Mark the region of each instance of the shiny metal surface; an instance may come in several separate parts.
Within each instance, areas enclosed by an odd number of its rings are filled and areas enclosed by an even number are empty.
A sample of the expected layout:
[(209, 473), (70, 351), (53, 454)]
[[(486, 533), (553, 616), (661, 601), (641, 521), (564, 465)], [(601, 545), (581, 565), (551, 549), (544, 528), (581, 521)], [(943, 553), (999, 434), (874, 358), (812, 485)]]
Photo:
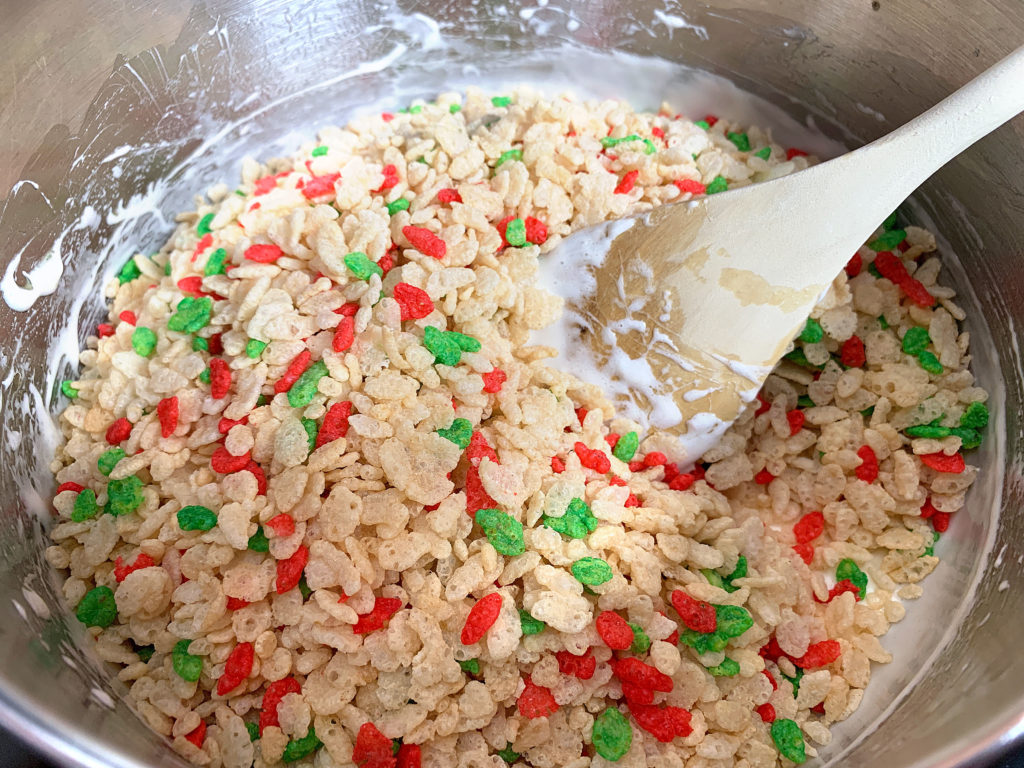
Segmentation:
[[(1017, 46), (1024, 35), (1024, 8), (1019, 0), (877, 0), (745, 0), (598, 2), (552, 0), (543, 7), (449, 0), (329, 3), (243, 2), (24, 2), (0, 2), (0, 267), (12, 279), (38, 263), (58, 242), (66, 267), (56, 292), (19, 313), (0, 303), (0, 414), (4, 424), (0, 455), (0, 720), (68, 765), (132, 766), (181, 764), (116, 698), (121, 689), (77, 643), (81, 630), (59, 605), (59, 586), (42, 557), (52, 484), (47, 469), (50, 434), (38, 417), (68, 369), (47, 371), (59, 357), (54, 333), (70, 316), (85, 333), (102, 314), (98, 298), (75, 301), (81, 287), (98, 283), (102, 258), (121, 262), (133, 249), (148, 250), (165, 237), (170, 225), (156, 214), (121, 221), (118, 213), (137, 192), (150, 188), (155, 209), (169, 213), (186, 208), (194, 191), (236, 175), (243, 154), (265, 155), (299, 141), (288, 130), (311, 130), (400, 89), (429, 98), (461, 64), (473, 61), (481, 71), (514, 72), (522, 51), (550, 51), (549, 67), (558, 67), (561, 44), (660, 56), (721, 73), (852, 146), (876, 138), (928, 107)], [(898, 661), (877, 671), (861, 711), (840, 727), (822, 757), (825, 764), (892, 768), (980, 764), (1024, 733), (1024, 656), (1016, 648), (1024, 623), (1021, 564), (1024, 559), (1024, 397), (1017, 337), (1024, 315), (1024, 126), (1019, 118), (946, 167), (919, 192), (912, 215), (933, 218), (963, 263), (951, 273), (972, 312), (976, 372), (992, 393), (998, 419), (978, 460), (987, 471), (940, 548), (945, 563), (928, 580), (926, 594), (884, 640)], [(109, 158), (127, 144), (140, 148), (125, 155), (117, 178)], [(100, 215), (76, 230), (88, 205)], [(436, 31), (450, 44), (438, 49)]]

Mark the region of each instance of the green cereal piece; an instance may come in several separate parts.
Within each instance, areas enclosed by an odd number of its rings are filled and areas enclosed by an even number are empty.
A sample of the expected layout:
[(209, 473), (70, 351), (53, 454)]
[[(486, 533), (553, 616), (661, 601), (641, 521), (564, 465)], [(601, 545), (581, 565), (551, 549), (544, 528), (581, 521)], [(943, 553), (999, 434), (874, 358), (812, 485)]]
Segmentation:
[(496, 107), (508, 107), (512, 102), (511, 97), (507, 96), (496, 96), (491, 99), (492, 105)]
[(401, 197), (386, 205), (387, 211), (389, 215), (395, 215), (397, 212), (407, 210), (410, 205), (410, 201), (403, 197)]
[(459, 364), (462, 350), (456, 340), (449, 336), (447, 332), (443, 332), (432, 326), (427, 326), (424, 330), (424, 346), (435, 356), (435, 363), (451, 366)]
[(584, 557), (574, 562), (570, 569), (573, 576), (584, 585), (595, 586), (603, 584), (612, 579), (614, 574), (608, 563), (598, 557)]
[(326, 155), (328, 152), (328, 147), (324, 145), (321, 145), (314, 148), (311, 152), (311, 157), (320, 157)]
[(72, 522), (82, 522), (95, 517), (99, 510), (96, 500), (96, 494), (92, 489), (86, 488), (77, 495), (73, 507), (71, 518)]
[(772, 722), (770, 730), (772, 739), (781, 755), (795, 764), (803, 764), (806, 760), (806, 752), (803, 734), (796, 722), (790, 719), (779, 719)]
[(207, 339), (199, 336), (194, 336), (192, 340), (191, 346), (193, 351), (208, 351), (209, 343)]
[(469, 446), (473, 429), (471, 422), (464, 418), (456, 418), (453, 422), (450, 427), (437, 430), (437, 434), (446, 439), (452, 442), (464, 450)]
[(982, 429), (986, 427), (990, 418), (989, 410), (985, 404), (981, 402), (972, 402), (967, 407), (961, 418), (959, 423), (961, 427), (976, 429)]
[(802, 408), (808, 408), (815, 407), (814, 401), (807, 395), (800, 395), (797, 401), (797, 405)]
[(252, 359), (258, 359), (267, 346), (267, 342), (264, 342), (257, 339), (249, 339), (246, 344), (245, 351), (246, 356)]
[(902, 340), (902, 350), (906, 353), (915, 356), (926, 350), (931, 341), (928, 330), (919, 326), (915, 326), (908, 329)]
[(211, 380), (211, 372), (209, 367), (206, 367), (199, 375), (199, 379), (202, 383), (206, 384), (210, 384)]
[(137, 477), (133, 475), (126, 478), (109, 481), (107, 488), (108, 500), (105, 511), (115, 516), (123, 516), (135, 511), (144, 502), (143, 487), (143, 482)]
[(157, 345), (157, 337), (154, 331), (146, 327), (137, 327), (133, 332), (131, 342), (134, 351), (141, 356), (149, 358), (154, 352)]
[(960, 427), (950, 428), (950, 434), (960, 438), (963, 450), (972, 450), (978, 447), (982, 441), (982, 437), (979, 431), (971, 428)]
[(944, 369), (937, 357), (931, 352), (926, 350), (919, 353), (917, 356), (919, 364), (924, 370), (933, 375), (941, 375)]
[(411, 105), (407, 110), (409, 114), (417, 114), (422, 113), (423, 105)]
[(478, 510), (475, 515), (475, 520), (482, 528), (488, 540), (498, 553), (509, 556), (517, 556), (525, 553), (525, 544), (522, 524), (512, 516), (493, 508)]
[(303, 600), (307, 600), (312, 593), (312, 589), (308, 585), (305, 575), (300, 578), (298, 585), (299, 590)]
[(867, 267), (869, 273), (879, 279), (883, 277), (873, 262)]
[(717, 625), (715, 634), (728, 639), (739, 637), (753, 626), (753, 619), (748, 610), (739, 606), (720, 605), (715, 606)]
[(150, 661), (155, 652), (155, 647), (152, 645), (147, 645), (137, 646), (133, 641), (129, 641), (132, 645), (134, 651), (142, 662), (147, 663)]
[(545, 622), (535, 618), (524, 609), (519, 609), (519, 615), (521, 624), (521, 628), (523, 636), (529, 636), (541, 633), (546, 627)]
[(227, 257), (227, 253), (224, 248), (216, 248), (209, 256), (204, 267), (204, 276), (210, 276), (223, 274), (227, 273), (225, 264)]
[(460, 661), (457, 662), (464, 673), (474, 676), (479, 676), (480, 672), (480, 667), (478, 659), (468, 659), (470, 660)]
[(164, 273), (167, 277), (171, 275), (171, 265), (169, 261), (164, 264)]
[(680, 642), (694, 648), (698, 654), (702, 655), (711, 652), (719, 652), (724, 651), (728, 644), (728, 638), (721, 635), (717, 632), (707, 633), (701, 633), (688, 629), (686, 629), (680, 632)]
[(657, 150), (656, 146), (650, 138), (644, 138), (643, 140), (644, 148), (644, 153), (648, 155), (654, 154)]
[(141, 276), (141, 271), (137, 265), (133, 257), (126, 262), (118, 273), (117, 277), (120, 285), (122, 285), (135, 279)]
[(459, 103), (454, 103), (449, 105), (449, 114), (453, 114), (457, 113), (461, 111), (462, 107)]
[(647, 653), (651, 645), (651, 640), (643, 628), (638, 624), (630, 622), (629, 625), (633, 632), (633, 641), (630, 647), (630, 652), (635, 655), (641, 655)]
[(457, 344), (461, 351), (466, 352), (475, 353), (480, 351), (482, 347), (481, 342), (472, 336), (453, 331), (446, 331), (445, 335)]
[(269, 549), (269, 540), (264, 531), (263, 527), (259, 525), (257, 532), (250, 537), (247, 545), (249, 550), (256, 552), (266, 553)]
[(924, 550), (921, 556), (933, 556), (935, 546), (941, 538), (941, 534), (935, 530), (933, 533), (933, 542), (928, 546)]
[(845, 558), (838, 563), (836, 569), (836, 577), (837, 581), (849, 580), (859, 589), (859, 593), (861, 600), (865, 597), (868, 580), (867, 576), (853, 560), (849, 558)]
[(723, 577), (718, 572), (713, 569), (701, 569), (701, 573), (705, 576), (710, 585), (724, 589), (725, 585)]
[(74, 387), (71, 380), (64, 380), (61, 384), (61, 390), (62, 394), (70, 399), (75, 399), (78, 395), (78, 389)]
[(300, 420), (308, 436), (309, 453), (315, 449), (315, 443), (318, 431), (318, 424), (314, 419), (302, 418)]
[(737, 149), (742, 152), (749, 152), (751, 148), (748, 135), (745, 133), (729, 132), (726, 135), (730, 142), (732, 142)]
[(702, 119), (703, 120), (698, 120), (694, 122), (695, 125), (701, 128), (706, 131), (710, 130), (710, 126), (708, 122)]
[(175, 314), (168, 321), (168, 330), (185, 333), (195, 333), (207, 325), (210, 321), (213, 305), (213, 300), (209, 296), (199, 297), (185, 297), (177, 305)]
[(510, 744), (508, 744), (502, 749), (497, 751), (496, 754), (508, 765), (512, 765), (520, 759), (521, 755), (513, 750), (512, 749)]
[(375, 274), (383, 278), (383, 269), (376, 263), (371, 260), (365, 253), (359, 252), (351, 252), (344, 257), (344, 262), (346, 266), (357, 279), (364, 280), (369, 280), (371, 276)]
[(182, 508), (177, 512), (177, 519), (179, 527), (182, 531), (207, 531), (213, 528), (217, 523), (217, 515), (210, 508), (200, 505), (190, 505)]
[(771, 153), (771, 146), (766, 146), (754, 153), (756, 157), (765, 160), (769, 160)]
[(203, 666), (203, 661), (202, 657), (189, 654), (188, 649), (192, 640), (184, 639), (176, 643), (172, 651), (172, 665), (176, 674), (184, 680), (190, 682), (197, 682), (202, 674)]
[(107, 450), (100, 455), (97, 461), (97, 466), (100, 472), (105, 476), (109, 476), (112, 471), (118, 462), (126, 456), (125, 451), (119, 447), (115, 447)]
[(79, 603), (76, 609), (76, 616), (85, 626), (92, 627), (108, 628), (114, 622), (117, 616), (117, 609), (113, 590), (106, 586), (98, 586), (87, 592)]
[(883, 314), (877, 317), (877, 321), (879, 324), (880, 328), (884, 330), (888, 329), (891, 326)]
[(894, 210), (885, 220), (882, 225), (885, 230), (890, 230), (894, 228), (896, 224), (898, 212)]
[(632, 460), (638, 448), (639, 442), (638, 432), (632, 431), (620, 436), (612, 450), (612, 454), (621, 461), (626, 462)]
[(260, 737), (258, 724), (254, 722), (246, 722), (245, 725), (247, 731), (251, 742), (255, 742)]
[(239, 196), (244, 197), (246, 196), (246, 192), (244, 190), (240, 189), (236, 189), (235, 191), (234, 189), (234, 193)]
[(729, 190), (728, 189), (728, 182), (723, 176), (719, 175), (709, 184), (706, 187), (705, 193), (709, 195)]
[(211, 211), (202, 217), (197, 224), (196, 231), (199, 236), (202, 236), (211, 232), (212, 230), (210, 226), (214, 218), (215, 214)]
[(528, 244), (526, 234), (525, 221), (521, 218), (516, 218), (509, 222), (506, 229), (505, 238), (510, 245), (517, 247), (523, 247)]
[(304, 407), (310, 403), (317, 392), (319, 380), (329, 374), (326, 364), (321, 360), (312, 364), (298, 379), (288, 391), (287, 396), (289, 404), (293, 407)]
[(950, 428), (927, 424), (925, 425), (918, 425), (909, 427), (904, 430), (906, 435), (913, 438), (924, 438), (941, 439), (947, 437), (951, 434)]
[(560, 517), (550, 517), (545, 515), (542, 520), (542, 524), (562, 534), (574, 539), (582, 539), (597, 528), (598, 522), (588, 505), (578, 497), (571, 500), (564, 514)]
[(746, 557), (741, 555), (738, 559), (737, 564), (733, 572), (724, 578), (724, 583), (723, 587), (726, 591), (731, 593), (740, 589), (732, 584), (733, 580), (745, 577), (748, 572), (748, 562)]
[(495, 170), (507, 161), (517, 161), (521, 162), (523, 154), (522, 149), (513, 148), (505, 151), (499, 157), (494, 166)]
[(306, 736), (299, 739), (294, 739), (288, 742), (281, 759), (285, 763), (291, 763), (302, 759), (310, 755), (322, 746), (322, 742), (317, 737), (315, 731), (314, 726), (310, 725)]
[(615, 138), (607, 136), (600, 139), (601, 147), (610, 148), (625, 143), (642, 140), (639, 135), (634, 133), (626, 136), (625, 137)]
[(818, 321), (812, 318), (808, 318), (804, 328), (798, 338), (805, 343), (815, 343), (820, 342), (824, 334), (823, 328)]
[(740, 664), (734, 660), (726, 657), (719, 665), (707, 668), (707, 671), (715, 677), (732, 677), (740, 673)]
[(874, 410), (874, 406), (871, 406), (859, 412), (864, 418), (869, 419), (872, 417)]
[(598, 755), (604, 759), (613, 762), (620, 760), (631, 748), (633, 735), (631, 726), (627, 718), (615, 707), (610, 706), (594, 720), (591, 737), (593, 746)]
[(882, 235), (868, 243), (868, 247), (877, 252), (886, 251), (890, 251), (895, 248), (906, 239), (906, 232), (902, 229), (892, 229), (884, 232)]
[(791, 684), (794, 698), (798, 695), (802, 679), (805, 674), (804, 670), (799, 667), (795, 667), (795, 676), (791, 677), (785, 675), (781, 675)]

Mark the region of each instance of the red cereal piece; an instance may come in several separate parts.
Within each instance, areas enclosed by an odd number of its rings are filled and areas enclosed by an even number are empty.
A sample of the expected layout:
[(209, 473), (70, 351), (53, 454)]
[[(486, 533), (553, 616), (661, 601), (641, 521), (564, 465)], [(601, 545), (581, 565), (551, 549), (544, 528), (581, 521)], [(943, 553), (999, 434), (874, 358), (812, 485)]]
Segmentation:
[(497, 503), (485, 490), (481, 481), (478, 467), (471, 466), (467, 469), (465, 488), (467, 509), (467, 513), (474, 517), (478, 509), (492, 508), (496, 507)]
[(651, 689), (624, 682), (619, 683), (624, 697), (630, 706), (635, 704), (644, 705), (650, 705), (654, 703), (654, 691)]
[(923, 308), (931, 308), (935, 303), (935, 298), (920, 281), (913, 277), (909, 277), (900, 283), (900, 287), (913, 303)]
[(598, 614), (595, 623), (597, 632), (606, 645), (613, 650), (625, 650), (631, 647), (634, 640), (634, 632), (625, 619), (613, 611), (606, 610)]
[[(669, 481), (669, 489), (677, 491), (684, 491), (689, 489), (697, 479), (695, 475), (691, 473), (679, 473)], [(675, 465), (666, 465), (666, 471), (669, 466), (675, 467)]]
[(390, 122), (394, 119), (395, 115), (384, 111), (381, 115), (381, 119), (386, 123)]
[(407, 225), (402, 228), (403, 234), (415, 249), (426, 255), (440, 260), (445, 257), (447, 249), (446, 242), (426, 228), (417, 226)]
[(495, 592), (487, 595), (476, 602), (470, 611), (460, 635), (460, 639), (463, 645), (470, 645), (479, 641), (496, 621), (500, 612), (503, 600), (500, 593)]
[(558, 710), (558, 706), (551, 691), (547, 688), (534, 684), (528, 675), (524, 679), (525, 687), (517, 701), (517, 707), (520, 715), (529, 719), (547, 716), (554, 713)]
[(301, 545), (289, 558), (277, 561), (276, 572), (275, 591), (279, 594), (284, 594), (298, 585), (309, 558), (309, 550), (305, 545)]
[(654, 137), (663, 139), (665, 136), (664, 130), (656, 125), (651, 128), (651, 132)]
[(247, 679), (252, 670), (254, 655), (254, 646), (247, 641), (236, 645), (232, 650), (226, 660), (224, 672), (218, 680), (216, 691), (219, 696), (225, 696), (236, 688)]
[(208, 347), (207, 351), (212, 355), (219, 355), (223, 353), (223, 347), (221, 339), (223, 334), (218, 333), (211, 335), (208, 339)]
[(630, 492), (625, 502), (624, 503), (624, 507), (628, 508), (640, 506), (640, 501), (634, 493)]
[(222, 416), (218, 423), (218, 430), (220, 434), (226, 434), (235, 426), (241, 424), (248, 424), (248, 415), (239, 420), (232, 420)]
[(814, 553), (814, 546), (808, 543), (801, 543), (793, 546), (792, 548), (808, 566), (813, 561)]
[[(759, 655), (768, 660), (777, 662), (780, 658), (786, 655), (782, 650), (777, 641), (774, 634), (766, 644), (759, 649)], [(772, 677), (773, 687), (777, 687)]]
[(129, 564), (123, 564), (123, 560), (121, 556), (116, 557), (115, 566), (113, 571), (116, 582), (120, 583), (124, 581), (127, 576), (133, 572), (155, 566), (155, 561), (151, 556), (145, 553), (139, 553), (133, 563)]
[(213, 234), (207, 233), (199, 240), (190, 259), (191, 262), (194, 262), (200, 254), (201, 254), (213, 244)]
[(629, 657), (613, 663), (613, 672), (620, 680), (657, 691), (672, 692), (674, 684), (672, 678), (661, 672), (653, 666), (645, 663), (634, 657)]
[(346, 436), (349, 428), (349, 418), (351, 414), (352, 404), (349, 400), (331, 405), (324, 417), (316, 438), (315, 447), (318, 448), (325, 444)]
[(480, 431), (474, 431), (471, 436), (470, 444), (466, 450), (466, 456), (472, 467), (478, 467), (483, 458), (487, 458), (496, 463), (500, 463), (497, 455), (493, 448), (488, 444), (486, 439)]
[(591, 679), (596, 671), (596, 661), (590, 648), (581, 656), (577, 656), (566, 650), (555, 652), (561, 674), (573, 676), (583, 680)]
[(333, 312), (345, 316), (353, 316), (358, 312), (360, 304), (354, 302), (347, 302)]
[(508, 247), (509, 244), (506, 238), (507, 228), (509, 223), (516, 218), (515, 215), (509, 215), (498, 222), (495, 226), (496, 229), (500, 235), (502, 240), (502, 248)]
[(382, 169), (384, 180), (380, 187), (373, 191), (376, 195), (392, 188), (398, 184), (400, 180), (399, 174), (395, 165), (391, 164), (387, 164)]
[(397, 283), (393, 289), (393, 297), (400, 306), (401, 320), (421, 319), (429, 315), (436, 308), (428, 293), (420, 288), (407, 283)]
[(877, 479), (879, 472), (878, 460), (874, 451), (870, 446), (865, 445), (857, 450), (857, 455), (861, 460), (861, 464), (855, 468), (855, 474), (861, 480), (868, 483), (872, 483)]
[(644, 464), (642, 460), (633, 460), (628, 463), (628, 467), (630, 471), (635, 473), (640, 472), (647, 468)]
[(230, 368), (224, 360), (218, 357), (213, 357), (210, 361), (209, 365), (210, 369), (210, 376), (211, 396), (215, 399), (221, 399), (227, 396), (230, 389), (232, 378), (232, 374)]
[(681, 193), (690, 193), (694, 195), (702, 195), (706, 193), (706, 186), (699, 181), (691, 179), (679, 179), (671, 182), (677, 187)]
[(391, 252), (387, 252), (378, 260), (377, 264), (385, 275), (394, 267), (394, 258)]
[(129, 310), (124, 310), (119, 315), (119, 319), (123, 322), (127, 323), (131, 325), (137, 325), (137, 319), (136, 315), (133, 311)]
[(172, 436), (177, 428), (179, 417), (179, 404), (177, 396), (172, 396), (159, 401), (157, 405), (157, 412), (158, 418), (161, 428), (161, 437), (168, 438)]
[(444, 204), (449, 204), (455, 202), (462, 203), (463, 201), (459, 192), (453, 188), (444, 188), (438, 191), (437, 196), (438, 201)]
[(228, 596), (226, 605), (227, 609), (233, 611), (239, 610), (251, 604), (248, 601)]
[(554, 473), (563, 473), (566, 467), (564, 460), (554, 455), (551, 459), (551, 468)]
[(711, 114), (707, 114), (703, 119), (707, 123), (709, 127), (713, 127), (717, 123), (719, 118), (716, 116)]
[(612, 476), (608, 481), (609, 485), (611, 486), (626, 487), (627, 485), (626, 481), (621, 478), (616, 476)]
[(634, 169), (626, 173), (621, 179), (619, 183), (614, 190), (614, 194), (628, 194), (634, 189), (636, 181), (639, 175), (639, 170)]
[(291, 515), (284, 513), (279, 513), (268, 520), (264, 525), (270, 528), (277, 537), (286, 537), (292, 535), (295, 531), (295, 523), (294, 519)]
[(585, 408), (581, 407), (574, 410), (577, 417), (579, 424), (582, 426), (589, 411)]
[(805, 420), (805, 415), (803, 411), (798, 409), (787, 412), (786, 416), (790, 429), (790, 436), (794, 436), (800, 432), (803, 427)]
[(247, 451), (243, 456), (236, 456), (232, 454), (222, 445), (217, 448), (211, 458), (211, 468), (216, 472), (223, 474), (228, 474), (240, 471), (246, 469), (251, 457), (251, 452)]
[(271, 726), (279, 726), (278, 707), (285, 696), (292, 693), (301, 693), (301, 685), (295, 678), (287, 677), (269, 683), (264, 693), (260, 710), (259, 723), (259, 733), (262, 735), (265, 728)]
[[(678, 643), (679, 637), (679, 631), (677, 627), (664, 641), (674, 645)], [(664, 612), (658, 611), (659, 614), (666, 618), (669, 618)]]
[(769, 724), (774, 722), (776, 718), (776, 711), (771, 703), (766, 702), (756, 707), (756, 711), (764, 723), (769, 723)]
[(905, 280), (910, 277), (906, 268), (900, 259), (896, 255), (889, 251), (881, 251), (876, 254), (874, 262), (875, 267), (882, 276), (888, 279), (895, 284), (899, 285)]
[(259, 244), (251, 246), (244, 251), (244, 258), (259, 263), (272, 263), (285, 254), (283, 250), (275, 244)]
[(337, 171), (319, 176), (315, 176), (306, 182), (302, 190), (304, 197), (311, 199), (335, 194), (335, 184), (340, 178), (341, 174)]
[(295, 382), (312, 363), (311, 352), (307, 349), (299, 353), (291, 362), (283, 375), (274, 385), (274, 391), (278, 394), (288, 391)]
[(395, 768), (397, 760), (392, 753), (392, 741), (388, 738), (372, 723), (367, 722), (360, 725), (352, 752), (352, 761), (360, 768)]
[(703, 633), (714, 632), (717, 628), (717, 619), (714, 607), (706, 602), (697, 600), (681, 589), (677, 589), (672, 592), (670, 599), (672, 603), (683, 622), (689, 629)]
[(934, 530), (939, 533), (943, 533), (947, 531), (949, 527), (951, 517), (951, 513), (936, 511), (931, 519), (932, 525)]
[(604, 436), (604, 440), (609, 446), (609, 447), (613, 448), (621, 436), (616, 433), (610, 433)]
[(342, 317), (335, 330), (332, 340), (332, 348), (334, 352), (339, 353), (349, 350), (354, 342), (355, 334), (355, 324), (354, 317), (350, 316)]
[(866, 361), (864, 343), (858, 336), (853, 335), (842, 344), (840, 352), (840, 362), (848, 368), (858, 368), (863, 366)]
[(790, 148), (786, 150), (786, 156), (787, 160), (791, 160), (795, 157), (804, 157), (809, 155), (806, 151), (796, 148)]
[(207, 726), (205, 722), (201, 720), (198, 726), (190, 732), (184, 736), (184, 738), (198, 748), (201, 749), (204, 743), (206, 734)]
[(767, 469), (762, 469), (753, 477), (756, 484), (763, 485), (769, 484), (776, 478)]
[(546, 224), (540, 220), (531, 216), (527, 216), (524, 220), (527, 241), (535, 245), (541, 245), (547, 240), (548, 232)]
[(397, 598), (376, 597), (374, 606), (370, 613), (359, 616), (353, 627), (354, 634), (367, 634), (382, 628), (385, 624), (396, 612), (402, 608), (402, 600)]
[(610, 471), (611, 467), (609, 459), (605, 453), (598, 449), (592, 449), (581, 442), (577, 441), (574, 445), (574, 451), (579, 459), (582, 466), (592, 470), (600, 474), (604, 474)]
[(97, 326), (97, 334), (99, 338), (103, 338), (108, 337), (114, 335), (115, 331), (114, 327), (110, 324), (106, 323), (102, 323)]
[(257, 482), (258, 491), (258, 495), (265, 496), (267, 492), (267, 481), (266, 476), (259, 464), (254, 461), (250, 461), (243, 467), (242, 471), (247, 471), (252, 473)]
[(494, 368), (486, 373), (482, 374), (484, 385), (482, 391), (493, 394), (500, 392), (504, 383), (508, 379), (506, 374), (501, 368)]
[(202, 295), (202, 276), (190, 276), (181, 279), (177, 283), (178, 288), (185, 293), (195, 296)]
[(963, 472), (966, 468), (965, 461), (962, 455), (958, 453), (951, 455), (947, 455), (941, 452), (936, 453), (920, 455), (919, 458), (924, 465), (940, 473), (959, 474)]
[(109, 445), (116, 445), (127, 439), (130, 435), (133, 425), (126, 417), (121, 417), (113, 422), (107, 429), (105, 438)]
[(863, 267), (863, 259), (859, 253), (855, 253), (848, 262), (845, 268), (848, 277), (852, 278), (857, 276), (861, 271)]
[(399, 748), (398, 752), (396, 756), (397, 760), (396, 768), (421, 768), (421, 747), (416, 744), (402, 744)]
[[(771, 672), (766, 669), (761, 670), (763, 675), (767, 678), (771, 685), (773, 691), (778, 690), (778, 685), (774, 677)], [(774, 641), (774, 636), (771, 640)]]
[(72, 491), (76, 493), (79, 493), (84, 490), (84, 486), (75, 482), (67, 481), (68, 482), (61, 483), (56, 490), (55, 495), (59, 494), (66, 491)]
[(860, 601), (860, 590), (850, 579), (845, 579), (840, 581), (829, 590), (828, 597), (824, 600), (820, 600), (815, 596), (815, 601), (821, 603), (826, 603), (830, 602), (837, 597), (848, 592), (853, 593), (855, 601)]
[(664, 453), (656, 450), (645, 455), (643, 459), (643, 466), (647, 468), (657, 466), (662, 466), (666, 464), (668, 460)]
[(759, 404), (758, 408), (755, 411), (755, 416), (759, 416), (770, 409), (771, 405), (760, 391), (756, 397)]
[(829, 639), (810, 645), (804, 655), (797, 659), (793, 659), (794, 664), (802, 669), (811, 669), (825, 666), (837, 660), (841, 654), (841, 647), (839, 641)]
[(822, 511), (813, 511), (804, 515), (793, 527), (794, 535), (798, 544), (805, 544), (812, 541), (821, 535), (824, 531), (825, 522)]
[(658, 707), (651, 705), (638, 705), (630, 705), (630, 711), (634, 719), (640, 727), (652, 735), (660, 742), (667, 743), (678, 737), (684, 738), (692, 733), (690, 712), (679, 707), (670, 706)]

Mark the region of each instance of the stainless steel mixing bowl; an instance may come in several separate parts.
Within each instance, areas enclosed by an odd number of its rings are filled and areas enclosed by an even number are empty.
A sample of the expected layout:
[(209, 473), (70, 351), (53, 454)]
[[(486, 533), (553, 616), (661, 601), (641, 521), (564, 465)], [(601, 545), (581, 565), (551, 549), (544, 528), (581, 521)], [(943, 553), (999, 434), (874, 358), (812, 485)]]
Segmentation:
[[(49, 418), (59, 380), (70, 374), (69, 355), (103, 314), (99, 291), (82, 294), (134, 251), (157, 247), (171, 226), (159, 213), (187, 209), (194, 190), (236, 177), (242, 155), (268, 156), (324, 124), (340, 121), (362, 104), (394, 101), (396, 91), (430, 98), (450, 76), (466, 82), (495, 71), (512, 78), (531, 51), (530, 79), (544, 79), (572, 59), (565, 46), (655, 56), (716, 72), (851, 145), (875, 138), (919, 112), (1018, 45), (1024, 34), (1024, 7), (1019, 0), (638, 0), (629, 3), (538, 0), (536, 4), (418, 0), (289, 3), (257, 0), (74, 2), (0, 0), (0, 193), (7, 196), (0, 209), (0, 370), (3, 429), (0, 459), (0, 721), (65, 764), (132, 767), (181, 763), (118, 699), (121, 688), (77, 642), (83, 633), (59, 601), (59, 583), (42, 558), (53, 485), (47, 468), (54, 433)], [(841, 727), (822, 757), (828, 765), (901, 767), (981, 764), (1024, 734), (1024, 656), (1017, 645), (1024, 625), (1021, 566), (1024, 553), (1022, 406), (1024, 399), (1017, 328), (1024, 320), (1024, 121), (1018, 118), (939, 173), (919, 192), (912, 216), (933, 218), (962, 262), (950, 271), (970, 308), (976, 372), (992, 393), (995, 418), (986, 447), (975, 457), (986, 472), (940, 547), (945, 563), (928, 579), (926, 594), (884, 640), (898, 660), (877, 672), (861, 709)], [(579, 75), (598, 83), (616, 64), (610, 59)], [(63, 276), (55, 279), (55, 249), (63, 261)]]

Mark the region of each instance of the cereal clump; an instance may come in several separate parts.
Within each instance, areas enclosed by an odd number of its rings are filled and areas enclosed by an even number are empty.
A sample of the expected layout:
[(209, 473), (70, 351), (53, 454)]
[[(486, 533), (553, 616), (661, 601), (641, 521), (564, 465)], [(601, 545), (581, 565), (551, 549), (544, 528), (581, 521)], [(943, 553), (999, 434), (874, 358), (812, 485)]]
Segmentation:
[(136, 255), (108, 287), (111, 315), (89, 342), (60, 420), (66, 439), (53, 464), (59, 485), (49, 561), (68, 574), (63, 591), (146, 722), (196, 765), (439, 766), (772, 766), (803, 762), (858, 707), (873, 663), (891, 660), (879, 640), (938, 563), (933, 548), (978, 472), (962, 455), (978, 444), (987, 421), (986, 393), (974, 384), (953, 291), (939, 284), (934, 237), (890, 218), (840, 275), (752, 407), (695, 467), (685, 472), (658, 450), (659, 438), (618, 417), (598, 390), (544, 363), (549, 351), (529, 345), (529, 333), (557, 318), (560, 302), (535, 282), (539, 260), (572, 231), (610, 218), (779, 176), (807, 166), (806, 154), (721, 120), (635, 113), (619, 102), (584, 103), (520, 90), (491, 98), (473, 90), (329, 129), (296, 157), (246, 164), (239, 189), (212, 188), (156, 256)]

